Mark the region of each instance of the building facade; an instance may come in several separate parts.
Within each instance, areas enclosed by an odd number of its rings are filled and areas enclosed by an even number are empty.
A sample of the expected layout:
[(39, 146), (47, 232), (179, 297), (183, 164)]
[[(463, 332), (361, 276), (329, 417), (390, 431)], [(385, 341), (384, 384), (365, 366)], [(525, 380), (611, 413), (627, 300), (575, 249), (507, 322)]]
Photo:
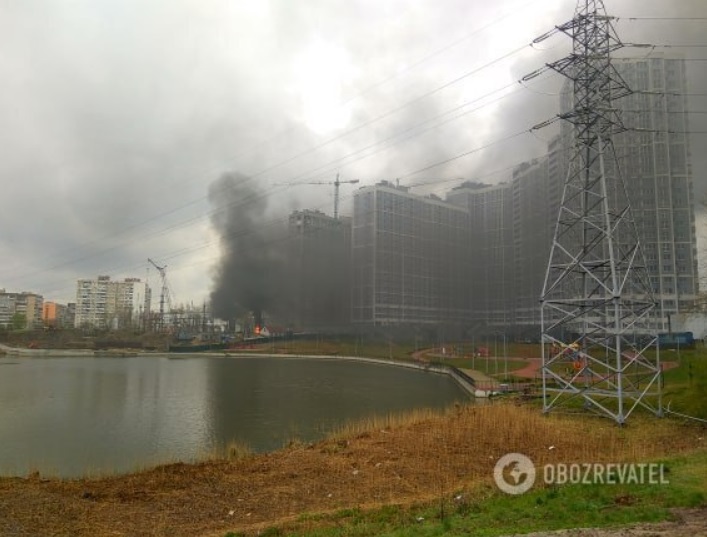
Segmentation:
[(463, 247), (468, 250), (470, 257), (468, 280), (470, 287), (469, 297), (472, 318), (475, 323), (491, 327), (502, 327), (514, 324), (512, 302), (514, 296), (513, 205), (512, 188), (510, 182), (494, 185), (466, 182), (446, 195), (447, 202), (462, 208), (467, 212), (467, 222), (469, 243)]
[(42, 321), (45, 327), (54, 328), (59, 328), (74, 327), (74, 319), (70, 315), (69, 306), (50, 301), (46, 301), (43, 305)]
[(0, 327), (6, 328), (32, 329), (37, 328), (42, 326), (43, 297), (35, 293), (27, 292), (21, 292), (17, 293), (7, 292), (4, 289), (0, 291)]
[(74, 324), (76, 328), (116, 329), (143, 327), (150, 310), (151, 294), (149, 286), (137, 278), (127, 278), (123, 281), (111, 281), (110, 276), (103, 275), (93, 279), (81, 279), (77, 281), (76, 310)]
[[(560, 205), (572, 155), (572, 125), (564, 122), (560, 134), (550, 142), (546, 156), (516, 166), (510, 182), (493, 185), (467, 182), (449, 192), (444, 200), (412, 194), (408, 189), (384, 181), (374, 186), (361, 188), (355, 195), (352, 228), (351, 321), (371, 325), (458, 323), (471, 327), (480, 326), (517, 335), (541, 333), (540, 302)], [(614, 137), (616, 159), (607, 158), (606, 174), (609, 206), (622, 209), (628, 198), (657, 305), (652, 329), (667, 330), (672, 315), (691, 310), (698, 295), (697, 257), (691, 151), (689, 146), (685, 62), (678, 59), (654, 58), (639, 60), (616, 60), (616, 68), (635, 93), (614, 103), (621, 112), (626, 130)], [(569, 111), (573, 98), (566, 86), (561, 98), (561, 112)], [(636, 241), (627, 235), (616, 239)], [(622, 176), (626, 190), (617, 179)]]
[(617, 69), (635, 93), (620, 101), (624, 124), (630, 129), (614, 138), (617, 154), (629, 192), (632, 210), (643, 249), (653, 290), (658, 302), (658, 318), (663, 321), (657, 328), (667, 330), (668, 316), (690, 310), (698, 296), (698, 277), (691, 152), (688, 133), (686, 63), (681, 59), (652, 58), (643, 60), (617, 61)]
[(528, 336), (541, 325), (539, 301), (547, 267), (555, 222), (557, 218), (557, 209), (551, 197), (550, 188), (549, 158), (545, 157), (520, 165), (514, 169), (512, 184), (513, 212), (513, 289), (512, 308), (514, 321), (519, 331)]
[(350, 285), (351, 259), (351, 218), (336, 219), (320, 211), (312, 210), (294, 211), (288, 219), (288, 289), (290, 293), (290, 327), (296, 330), (327, 330), (340, 328), (350, 324), (350, 307), (351, 289)]
[[(687, 120), (685, 62), (678, 59), (653, 58), (642, 60), (616, 60), (616, 68), (635, 93), (616, 102), (627, 130), (614, 136), (617, 166), (609, 157), (606, 171), (609, 203), (614, 208), (622, 208), (628, 198), (657, 305), (652, 326), (655, 330), (667, 330), (670, 316), (691, 310), (698, 295), (698, 279), (693, 187)], [(573, 131), (571, 124), (563, 123), (562, 133), (549, 143), (547, 156), (520, 165), (513, 171), (513, 256), (515, 267), (513, 272), (514, 298), (509, 315), (520, 333), (540, 326), (540, 299), (559, 207), (570, 161)], [(562, 92), (561, 109), (563, 113), (570, 109), (573, 100), (568, 83)], [(626, 187), (625, 192), (617, 180), (620, 174)], [(633, 241), (635, 236), (618, 238)], [(494, 293), (503, 290), (495, 287)]]
[[(609, 191), (609, 202), (618, 208), (624, 199), (628, 198), (657, 306), (652, 325), (656, 330), (667, 330), (670, 316), (692, 309), (699, 293), (693, 186), (688, 122), (686, 68), (684, 60), (672, 58), (616, 59), (613, 64), (634, 93), (615, 102), (627, 130), (613, 136), (616, 159), (616, 166), (609, 158), (606, 172)], [(566, 85), (561, 102), (563, 113), (569, 109), (572, 100), (571, 89)], [(562, 141), (566, 144), (571, 141), (572, 133), (571, 125), (563, 125)], [(625, 193), (615, 180), (620, 174), (626, 187)], [(559, 174), (550, 181), (562, 179)]]
[(354, 196), (354, 209), (352, 229), (352, 319), (353, 323), (377, 326), (431, 324), (449, 323), (455, 325), (465, 325), (470, 319), (469, 264), (470, 251), (463, 246), (471, 243), (467, 209), (437, 199), (410, 194), (407, 188), (384, 181), (374, 186), (361, 188)]

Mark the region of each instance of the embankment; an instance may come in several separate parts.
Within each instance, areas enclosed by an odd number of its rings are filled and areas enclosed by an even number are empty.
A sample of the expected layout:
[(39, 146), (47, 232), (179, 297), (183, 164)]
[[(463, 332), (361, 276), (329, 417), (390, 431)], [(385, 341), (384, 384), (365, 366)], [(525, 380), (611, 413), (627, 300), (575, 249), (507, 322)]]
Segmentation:
[(426, 502), (447, 502), (449, 509), (462, 497), (472, 505), (493, 494), (492, 469), (500, 456), (511, 451), (525, 453), (539, 466), (553, 462), (625, 462), (678, 454), (703, 447), (702, 429), (677, 427), (674, 422), (653, 420), (625, 429), (608, 426), (606, 421), (590, 418), (583, 420), (541, 415), (538, 410), (506, 404), (480, 406), (466, 405), (440, 413), (422, 412), (384, 422), (377, 420), (354, 425), (316, 444), (294, 444), (277, 452), (191, 464), (172, 464), (132, 474), (98, 479), (57, 480), (40, 477), (0, 479), (0, 535), (106, 535), (155, 536), (159, 535), (222, 536), (231, 531), (253, 536), (268, 526), (294, 524), (305, 535), (324, 520), (312, 514), (383, 508), (387, 506), (409, 506)]
[(473, 397), (475, 393), (475, 385), (473, 379), (458, 369), (452, 366), (441, 364), (432, 364), (424, 362), (418, 362), (350, 356), (328, 355), (305, 355), (267, 354), (260, 354), (241, 353), (233, 354), (229, 353), (229, 356), (258, 357), (265, 356), (279, 358), (285, 358), (289, 357), (294, 358), (342, 360), (354, 361), (387, 366), (408, 368), (438, 374), (442, 374), (450, 376), (462, 389)]

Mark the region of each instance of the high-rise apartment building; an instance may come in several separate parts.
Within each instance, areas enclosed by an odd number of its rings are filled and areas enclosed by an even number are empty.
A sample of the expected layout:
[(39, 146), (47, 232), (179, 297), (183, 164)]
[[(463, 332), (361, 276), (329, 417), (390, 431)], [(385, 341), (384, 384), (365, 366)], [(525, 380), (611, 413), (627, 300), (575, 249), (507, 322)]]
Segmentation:
[[(412, 194), (409, 189), (386, 182), (360, 189), (355, 195), (352, 234), (352, 321), (376, 325), (452, 322), (470, 327), (480, 325), (506, 333), (539, 334), (541, 296), (571, 154), (572, 126), (564, 123), (560, 134), (549, 143), (547, 155), (515, 167), (511, 182), (494, 185), (467, 182), (449, 192), (445, 201)], [(636, 60), (617, 60), (615, 66), (635, 93), (616, 102), (627, 130), (613, 137), (620, 171), (610, 165), (606, 172), (609, 203), (618, 208), (624, 194), (618, 190), (621, 171), (657, 303), (653, 329), (667, 330), (670, 315), (691, 308), (697, 296), (698, 284), (693, 188), (687, 117), (685, 62), (677, 59), (653, 58)], [(571, 108), (572, 96), (567, 85), (560, 101), (563, 113)], [(636, 240), (627, 236), (616, 240)]]
[(338, 329), (350, 323), (350, 299), (351, 291), (350, 282), (351, 260), (351, 218), (336, 219), (320, 211), (312, 210), (294, 211), (290, 216), (288, 223), (288, 278), (287, 293), (291, 303), (288, 308), (291, 313), (290, 325), (297, 330), (309, 330)]
[(693, 184), (688, 126), (686, 67), (682, 59), (653, 58), (641, 60), (616, 61), (617, 69), (635, 93), (619, 101), (627, 131), (615, 137), (615, 145), (628, 189), (633, 215), (644, 252), (653, 290), (658, 300), (658, 316), (663, 322), (662, 329), (667, 329), (668, 316), (691, 308), (698, 294), (697, 254), (694, 213)]
[(74, 323), (77, 328), (89, 327), (103, 329), (113, 329), (142, 326), (150, 310), (151, 294), (149, 286), (137, 278), (127, 278), (123, 281), (111, 281), (110, 276), (103, 275), (94, 280), (88, 279), (81, 279), (77, 281), (76, 310)]
[(513, 234), (512, 243), (514, 264), (512, 277), (514, 294), (511, 303), (512, 316), (519, 332), (530, 336), (540, 325), (540, 314), (539, 299), (548, 262), (554, 227), (557, 216), (557, 208), (553, 202), (550, 192), (550, 157), (544, 157), (520, 165), (513, 170), (512, 190), (513, 204)]
[[(621, 112), (626, 131), (613, 137), (620, 171), (610, 166), (606, 171), (610, 203), (620, 202), (624, 193), (616, 192), (618, 172), (622, 175), (657, 303), (653, 328), (663, 330), (668, 328), (669, 316), (691, 307), (697, 295), (698, 281), (690, 150), (687, 132), (685, 61), (675, 59), (654, 58), (642, 60), (617, 60), (614, 65), (635, 93), (615, 102)], [(513, 306), (518, 327), (539, 325), (540, 308), (537, 301), (541, 293), (559, 205), (569, 165), (572, 127), (564, 123), (561, 135), (551, 140), (546, 157), (517, 166), (513, 175), (514, 207), (514, 241), (516, 301)], [(562, 93), (561, 108), (564, 113), (571, 108), (572, 94), (568, 83)]]
[(511, 183), (503, 183), (495, 185), (467, 182), (452, 190), (446, 197), (447, 202), (465, 209), (468, 229), (469, 243), (461, 247), (467, 249), (470, 256), (469, 271), (466, 276), (470, 287), (469, 304), (473, 321), (488, 326), (506, 326), (513, 323), (513, 310), (511, 306), (514, 295), (513, 202)]
[(463, 325), (468, 322), (470, 309), (469, 288), (469, 250), (464, 246), (470, 243), (468, 217), (466, 209), (432, 197), (424, 197), (411, 194), (408, 189), (384, 181), (374, 186), (361, 188), (354, 196), (354, 209), (352, 229), (352, 321), (356, 323), (376, 326), (395, 325), (440, 324)]
[[(619, 186), (614, 180), (620, 173), (623, 178), (657, 305), (654, 315), (653, 329), (664, 330), (668, 328), (669, 317), (692, 307), (698, 295), (698, 279), (692, 169), (688, 130), (686, 66), (684, 60), (671, 58), (659, 57), (642, 59), (614, 59), (614, 66), (634, 93), (617, 100), (614, 105), (620, 110), (625, 130), (613, 137), (619, 170), (611, 166), (606, 170), (610, 204), (613, 198), (620, 200), (624, 193), (611, 191)], [(563, 113), (570, 108), (572, 98), (571, 87), (566, 84), (561, 102)], [(566, 143), (572, 135), (571, 127), (564, 124), (562, 139)]]

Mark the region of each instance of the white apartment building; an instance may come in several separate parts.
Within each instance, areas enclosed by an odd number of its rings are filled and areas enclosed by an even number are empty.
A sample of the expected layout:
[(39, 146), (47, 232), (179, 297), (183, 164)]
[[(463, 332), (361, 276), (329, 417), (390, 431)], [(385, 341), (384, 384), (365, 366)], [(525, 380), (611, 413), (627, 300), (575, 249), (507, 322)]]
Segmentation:
[(115, 329), (144, 326), (144, 322), (150, 311), (151, 293), (149, 286), (138, 278), (127, 278), (122, 281), (111, 281), (110, 276), (101, 275), (94, 279), (80, 279), (77, 283), (75, 327), (79, 328), (88, 327), (103, 329)]

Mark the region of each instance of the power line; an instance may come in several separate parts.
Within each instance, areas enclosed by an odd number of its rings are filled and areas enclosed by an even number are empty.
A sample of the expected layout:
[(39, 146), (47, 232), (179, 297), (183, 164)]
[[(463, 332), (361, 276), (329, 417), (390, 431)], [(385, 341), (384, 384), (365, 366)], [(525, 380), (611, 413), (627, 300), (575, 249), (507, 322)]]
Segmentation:
[[(434, 164), (423, 169), (418, 170), (407, 175), (407, 176), (416, 174), (426, 170), (443, 164), (470, 154), (479, 151), (487, 146), (484, 146), (451, 158)], [(191, 219), (181, 224), (177, 224), (166, 229), (161, 230), (156, 232), (157, 235), (162, 234), (168, 232), (173, 229), (176, 229), (187, 223), (190, 223), (196, 220), (204, 218), (204, 216), (200, 216), (195, 219)], [(205, 196), (196, 200), (194, 200), (178, 208), (170, 210), (162, 214), (165, 215), (171, 214), (180, 210), (183, 208), (193, 205), (205, 199)], [(414, 127), (390, 137), (378, 143), (383, 143), (412, 130), (419, 128), (419, 124), (418, 126)], [(142, 224), (135, 224), (122, 230), (120, 233), (121, 234), (125, 233), (140, 226)], [(505, 141), (503, 140), (499, 140), (495, 142), (491, 142), (488, 146)], [(147, 222), (155, 220), (162, 216), (159, 216), (148, 219)], [(363, 149), (365, 150), (379, 144), (372, 144)], [(440, 87), (432, 91), (435, 92), (440, 91), (444, 87)], [(400, 108), (395, 109), (388, 114), (384, 115), (384, 117), (393, 113)], [(415, 101), (423, 98), (427, 95), (423, 95), (418, 98)], [(707, 95), (707, 94), (693, 94), (696, 95)], [(429, 128), (434, 128), (439, 125), (434, 126)], [(373, 120), (367, 124), (369, 124), (375, 120)], [(517, 133), (515, 136), (522, 133)], [(450, 84), (455, 82), (453, 80)], [(96, 242), (95, 240), (91, 245)], [(520, 50), (526, 47), (522, 47)], [(329, 141), (324, 143), (330, 143)], [(270, 196), (270, 193), (266, 194)], [(502, 59), (504, 58), (500, 58), (499, 61)]]
[(647, 20), (656, 21), (707, 21), (707, 17), (614, 17), (615, 20), (620, 21), (624, 20), (631, 21), (643, 21)]
[(488, 148), (505, 142), (524, 134), (529, 134), (529, 129), (524, 129), (524, 130), (516, 132), (473, 149), (454, 156), (434, 163), (403, 175), (400, 177), (403, 178), (410, 177), (448, 163), (473, 154)]
[[(244, 182), (252, 181), (258, 176), (263, 174), (303, 156), (312, 153), (333, 142), (361, 129), (396, 113), (469, 77), (480, 72), (517, 53), (530, 45), (523, 45), (491, 61), (414, 98), (391, 110), (372, 119), (362, 123), (320, 144), (249, 176)], [(113, 236), (119, 236), (142, 225), (159, 219), (167, 215), (172, 214), (206, 199), (206, 195), (165, 212), (123, 229)], [(44, 269), (33, 273), (38, 274), (47, 270), (51, 270), (93, 257), (98, 254), (92, 253), (78, 259), (65, 261), (48, 269)], [(102, 239), (92, 241), (89, 245), (104, 241), (106, 237)], [(503, 91), (506, 87), (491, 92), (482, 98), (499, 91)], [(107, 252), (111, 248), (106, 248), (97, 255)], [(201, 219), (203, 217), (195, 217), (192, 221)]]
[(401, 105), (371, 119), (363, 122), (325, 141), (306, 150), (250, 175), (251, 178), (255, 178), (300, 158), (310, 154), (370, 125), (395, 114), (401, 111), (466, 79), (520, 52), (530, 46), (526, 44), (511, 51), (481, 66), (471, 70), (406, 102)]
[[(295, 176), (300, 177), (333, 165), (338, 164), (335, 168), (331, 167), (320, 175), (330, 174), (341, 167), (341, 162), (350, 157), (358, 155), (367, 150), (383, 144), (389, 141), (393, 142), (374, 151), (358, 157), (345, 164), (350, 164), (372, 156), (389, 149), (397, 144), (411, 139), (484, 108), (524, 89), (528, 89), (527, 84), (515, 90), (504, 94), (492, 100), (486, 102), (470, 110), (461, 112), (465, 108), (476, 102), (481, 101), (495, 94), (513, 87), (517, 83), (511, 83), (505, 86), (493, 90), (488, 93), (426, 120), (409, 128), (398, 132), (386, 138), (354, 151), (342, 157), (333, 160), (313, 170)], [(459, 112), (451, 117), (435, 123), (438, 119), (456, 112)], [(403, 137), (406, 133), (411, 135)]]
[[(484, 70), (516, 54), (530, 45), (525, 44), (479, 67), (473, 69), (406, 102), (401, 105), (347, 130), (342, 133), (308, 149), (285, 159), (275, 164), (248, 176), (247, 181), (251, 181), (264, 174), (302, 157), (311, 154), (332, 143), (405, 109)], [(129, 230), (135, 229), (146, 223), (154, 221), (204, 200), (206, 196), (188, 202), (175, 209), (171, 209), (161, 214), (147, 219), (120, 231), (112, 236), (121, 235)], [(90, 242), (89, 245), (107, 239), (105, 238)], [(56, 267), (63, 266), (73, 261), (63, 263)]]
[[(271, 167), (250, 176), (247, 180), (251, 180), (258, 175), (262, 174), (304, 155), (315, 151), (353, 132), (391, 115), (402, 109), (407, 107), (462, 80), (516, 53), (525, 48), (525, 45), (505, 55), (463, 75), (411, 100), (396, 108), (388, 112), (361, 124), (353, 128), (302, 153), (296, 155)], [(168, 215), (193, 205), (207, 198), (204, 196), (161, 214), (130, 226), (119, 231), (117, 235), (123, 234), (140, 226)], [(381, 141), (370, 145), (337, 160), (343, 160), (348, 157), (395, 138), (421, 127), (417, 125)], [(203, 219), (205, 216), (199, 216), (186, 221), (156, 232), (156, 235), (163, 234), (173, 229), (177, 229), (189, 223)], [(470, 152), (455, 156), (448, 160), (433, 164), (428, 169), (444, 164), (446, 162), (457, 159), (487, 147), (483, 146)], [(97, 254), (92, 254), (75, 260), (71, 260), (51, 267), (53, 269), (95, 256)], [(511, 85), (493, 91), (486, 95), (505, 90)], [(707, 94), (698, 93), (692, 94), (682, 94), (690, 96), (702, 96)], [(449, 111), (423, 123), (426, 123), (451, 112)], [(89, 245), (106, 239), (105, 238), (93, 241)], [(702, 131), (695, 131), (690, 134), (702, 134)], [(311, 172), (305, 172), (296, 177), (304, 176)], [(412, 173), (421, 173), (425, 168)], [(447, 121), (456, 119), (465, 113), (458, 116)], [(683, 46), (681, 45), (664, 45), (665, 46)], [(439, 124), (429, 128), (436, 128)], [(461, 105), (458, 109), (467, 105)], [(493, 142), (488, 145), (492, 145), (497, 142)], [(362, 157), (366, 158), (372, 154)], [(324, 166), (322, 166), (316, 169), (320, 169)], [(426, 131), (431, 129), (424, 129)]]
[[(417, 60), (404, 70), (398, 71), (382, 80), (367, 87), (343, 102), (345, 104), (365, 95), (374, 89), (403, 76), (433, 58), (453, 48), (506, 19), (512, 16), (517, 16), (519, 11), (533, 4), (533, 0), (530, 0), (510, 9), (505, 13), (488, 23)], [(416, 98), (389, 112), (364, 123), (338, 136), (280, 162), (269, 168), (264, 169), (250, 175), (251, 179), (263, 174), (303, 156), (310, 154), (343, 137), (353, 132), (391, 115), (470, 76), (485, 66), (464, 75), (450, 82)], [(74, 251), (99, 243), (104, 242), (112, 237), (118, 236), (190, 207), (204, 200), (207, 196), (203, 196), (131, 225), (118, 231), (90, 241), (74, 248)], [(237, 156), (249, 153), (256, 148), (269, 143), (295, 129), (292, 128), (253, 145), (251, 149), (238, 152)], [(64, 262), (49, 268), (53, 269), (63, 267), (68, 263)], [(514, 51), (505, 56), (498, 59), (500, 61), (518, 51)], [(490, 66), (497, 62), (493, 61), (486, 66)]]

